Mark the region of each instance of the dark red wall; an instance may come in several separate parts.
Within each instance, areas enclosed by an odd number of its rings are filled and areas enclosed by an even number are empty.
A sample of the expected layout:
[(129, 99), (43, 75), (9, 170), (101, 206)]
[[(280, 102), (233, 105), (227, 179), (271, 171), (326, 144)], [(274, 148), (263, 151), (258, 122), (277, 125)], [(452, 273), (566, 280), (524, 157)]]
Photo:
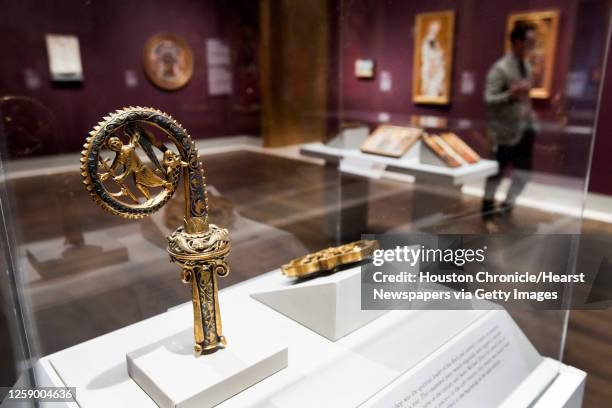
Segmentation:
[[(169, 2), (150, 0), (65, 0), (60, 2), (48, 0), (0, 0), (0, 52), (4, 57), (0, 65), (0, 95), (19, 95), (40, 102), (49, 118), (49, 131), (40, 133), (44, 145), (32, 154), (51, 154), (78, 150), (88, 130), (107, 112), (127, 105), (151, 105), (171, 113), (197, 138), (242, 134), (258, 135), (260, 123), (258, 69), (258, 2), (250, 0), (180, 0)], [(507, 15), (514, 11), (559, 8), (561, 15), (552, 98), (535, 104), (545, 126), (536, 143), (536, 171), (573, 176), (580, 180), (586, 177), (592, 135), (563, 131), (564, 125), (593, 127), (609, 13), (610, 0), (458, 0), (407, 1), (397, 0), (330, 1), (330, 11), (336, 24), (331, 28), (329, 97), (330, 129), (333, 134), (338, 116), (344, 120), (358, 120), (375, 123), (379, 112), (391, 113), (391, 122), (406, 123), (413, 114), (448, 116), (456, 130), (482, 153), (486, 153), (487, 143), (484, 133), (485, 113), (482, 101), (483, 83), (488, 68), (503, 52), (504, 34)], [(456, 15), (452, 102), (449, 106), (416, 105), (412, 101), (412, 67), (414, 18), (418, 12), (453, 9)], [(189, 42), (195, 54), (195, 74), (186, 87), (176, 92), (164, 92), (145, 79), (141, 64), (142, 47), (150, 36), (163, 31), (178, 33)], [(80, 40), (85, 80), (80, 84), (60, 84), (50, 82), (44, 38), (45, 33), (76, 34)], [(205, 44), (206, 38), (223, 38), (232, 48), (234, 94), (230, 96), (208, 96)], [(607, 158), (611, 148), (612, 112), (609, 108), (612, 74), (608, 74), (596, 143), (590, 187), (592, 191), (612, 194), (612, 184), (607, 180), (612, 168)], [(353, 78), (353, 63), (356, 58), (375, 58), (378, 72), (385, 70), (392, 72), (393, 91), (380, 93), (378, 80), (364, 81)], [(566, 75), (572, 71), (586, 71), (590, 77), (587, 92), (582, 97), (570, 99), (565, 96)], [(463, 70), (474, 74), (476, 89), (472, 95), (462, 95), (460, 80)], [(39, 89), (27, 89), (24, 76), (26, 69), (40, 77)], [(125, 85), (125, 70), (136, 71), (139, 85), (132, 89)]]
[[(65, 0), (61, 1), (39, 0), (0, 0), (0, 53), (3, 57), (0, 66), (0, 95), (20, 95), (30, 97), (40, 102), (52, 112), (54, 132), (45, 136), (44, 147), (35, 154), (77, 151), (89, 129), (105, 114), (123, 106), (135, 105), (152, 106), (171, 113), (197, 138), (242, 134), (259, 135), (259, 91), (257, 65), (258, 29), (258, 5), (256, 1), (242, 0), (181, 0), (171, 1), (137, 0)], [(148, 38), (159, 32), (173, 32), (185, 38), (192, 48), (195, 58), (195, 70), (192, 78), (185, 88), (174, 92), (161, 91), (144, 77), (141, 61), (143, 47)], [(80, 84), (63, 84), (50, 81), (44, 37), (46, 33), (73, 34), (79, 37), (85, 80)], [(205, 42), (207, 38), (221, 38), (229, 44), (232, 50), (234, 85), (234, 94), (230, 96), (208, 96)], [(32, 70), (42, 81), (39, 89), (27, 89), (24, 78), (24, 69)], [(138, 86), (129, 89), (125, 83), (125, 70), (133, 70), (137, 73)]]
[(608, 53), (603, 88), (601, 98), (598, 124), (596, 130), (596, 136), (594, 142), (593, 156), (590, 176), (589, 191), (603, 194), (612, 195), (612, 164), (610, 159), (612, 152), (612, 54)]
[[(535, 149), (535, 170), (539, 172), (572, 176), (579, 180), (586, 178), (590, 144), (593, 136), (580, 134), (593, 125), (595, 109), (593, 96), (599, 85), (599, 72), (605, 47), (608, 5), (610, 1), (540, 0), (506, 0), (498, 1), (476, 0), (432, 0), (427, 2), (392, 0), (356, 0), (343, 2), (341, 50), (343, 63), (341, 70), (341, 116), (348, 121), (364, 121), (376, 125), (378, 112), (390, 113), (390, 122), (406, 124), (412, 115), (434, 115), (449, 118), (449, 127), (457, 131), (482, 153), (487, 154), (488, 144), (485, 134), (486, 114), (483, 102), (484, 80), (489, 67), (504, 53), (504, 40), (507, 16), (513, 12), (556, 8), (560, 10), (560, 21), (551, 98), (533, 101), (543, 128), (537, 139)], [(419, 13), (450, 9), (455, 11), (455, 30), (451, 104), (445, 106), (419, 105), (412, 102), (412, 79), (415, 17)], [(393, 84), (392, 91), (387, 93), (379, 91), (379, 80), (359, 80), (354, 77), (354, 61), (358, 58), (372, 58), (376, 60), (377, 74), (382, 70), (391, 71)], [(584, 96), (578, 100), (565, 98), (565, 89), (568, 72), (581, 70), (589, 73), (589, 82)], [(476, 86), (474, 92), (468, 95), (461, 93), (461, 74), (465, 71), (472, 72)], [(565, 125), (583, 126), (578, 133)]]
[[(554, 109), (560, 102), (569, 63), (569, 50), (572, 43), (577, 2), (572, 0), (504, 1), (469, 0), (456, 1), (450, 0), (436, 0), (424, 2), (399, 0), (393, 1), (360, 0), (346, 3), (345, 12), (346, 25), (343, 34), (345, 64), (344, 68), (345, 110), (380, 110), (389, 112), (408, 111), (413, 114), (442, 114), (454, 117), (484, 118), (484, 106), (482, 102), (483, 83), (488, 69), (493, 62), (503, 55), (506, 19), (511, 12), (534, 9), (557, 8), (561, 10), (561, 17), (558, 41), (560, 45), (555, 61), (554, 94), (549, 100), (538, 103), (536, 107), (543, 119), (556, 118)], [(416, 105), (412, 101), (412, 88), (415, 14), (442, 10), (455, 10), (455, 24), (454, 58), (452, 69), (452, 103), (447, 106)], [(353, 61), (360, 57), (371, 57), (376, 59), (379, 69), (391, 71), (393, 80), (393, 91), (389, 93), (377, 92), (377, 81), (356, 81), (353, 74)], [(473, 95), (462, 95), (460, 91), (460, 79), (462, 71), (469, 71), (474, 74), (477, 86)]]

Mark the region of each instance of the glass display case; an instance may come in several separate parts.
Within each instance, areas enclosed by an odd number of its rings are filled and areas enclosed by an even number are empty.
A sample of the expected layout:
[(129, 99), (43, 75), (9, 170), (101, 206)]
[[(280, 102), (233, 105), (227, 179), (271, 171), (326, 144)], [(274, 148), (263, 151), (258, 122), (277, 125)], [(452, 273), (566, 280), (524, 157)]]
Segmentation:
[[(153, 1), (73, 0), (59, 4), (29, 0), (2, 3), (0, 49), (6, 57), (0, 67), (0, 197), (2, 244), (1, 399), (77, 406), (378, 407), (603, 406), (612, 399), (607, 358), (612, 349), (612, 314), (599, 310), (611, 307), (606, 277), (612, 228), (607, 131), (610, 91), (608, 57), (610, 2), (606, 0), (554, 1), (319, 1)], [(72, 391), (70, 398), (43, 392)]]

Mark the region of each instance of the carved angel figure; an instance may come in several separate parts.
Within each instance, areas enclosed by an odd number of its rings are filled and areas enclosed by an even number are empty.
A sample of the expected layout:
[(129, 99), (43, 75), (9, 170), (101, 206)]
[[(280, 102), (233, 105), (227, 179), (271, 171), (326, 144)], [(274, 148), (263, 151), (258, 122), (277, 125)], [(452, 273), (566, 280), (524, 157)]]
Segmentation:
[[(141, 161), (136, 151), (137, 146), (142, 146), (145, 151), (151, 160), (157, 167), (161, 174), (161, 167), (151, 147), (152, 142), (151, 137), (141, 128), (136, 126), (126, 128), (125, 133), (130, 138), (130, 142), (125, 145), (118, 137), (114, 136), (109, 138), (107, 144), (108, 148), (116, 153), (115, 157), (111, 165), (107, 169), (108, 171), (100, 175), (101, 180), (106, 180), (112, 176), (114, 181), (121, 186), (122, 191), (121, 195), (127, 195), (135, 200), (134, 196), (124, 184), (127, 177), (132, 176), (134, 183), (139, 191), (144, 195), (148, 201), (151, 197), (150, 188), (158, 187), (171, 188), (171, 182), (158, 175)], [(121, 167), (122, 173), (115, 174)]]

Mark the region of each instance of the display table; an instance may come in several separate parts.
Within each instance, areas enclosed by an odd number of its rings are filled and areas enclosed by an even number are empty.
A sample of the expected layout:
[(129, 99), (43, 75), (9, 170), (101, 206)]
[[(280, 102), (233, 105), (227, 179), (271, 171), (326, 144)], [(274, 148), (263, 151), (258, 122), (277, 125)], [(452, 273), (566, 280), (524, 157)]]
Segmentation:
[[(469, 181), (480, 180), (497, 173), (498, 165), (497, 161), (482, 159), (477, 163), (454, 168), (418, 162), (418, 157), (409, 153), (401, 158), (393, 158), (361, 152), (358, 147), (336, 147), (318, 142), (307, 144), (301, 147), (300, 153), (307, 156), (320, 158), (337, 163), (345, 159), (357, 159), (375, 165), (383, 166), (386, 171), (399, 173), (414, 176), (417, 181), (433, 180), (451, 185), (460, 186)], [(418, 150), (420, 146), (416, 145), (413, 149)]]
[[(541, 357), (505, 311), (391, 311), (336, 341), (331, 341), (256, 300), (251, 295), (277, 285), (286, 278), (276, 270), (220, 291), (221, 312), (225, 316), (240, 316), (241, 333), (256, 333), (270, 337), (286, 345), (289, 352), (288, 366), (221, 403), (218, 407), (332, 407), (381, 406), (396, 407), (412, 397), (413, 408), (421, 406), (436, 395), (457, 399), (456, 407), (490, 406), (523, 407), (530, 406), (539, 398), (548, 407), (580, 407), (585, 378), (584, 373), (553, 360)], [(155, 403), (128, 375), (126, 356), (131, 351), (189, 329), (192, 323), (192, 308), (189, 302), (164, 313), (40, 359), (37, 366), (40, 385), (75, 386), (79, 408), (104, 407), (156, 407)], [(228, 350), (239, 341), (228, 336)], [(415, 395), (419, 395), (422, 403), (415, 403)], [(202, 356), (201, 363), (206, 364), (206, 356)], [(77, 407), (75, 403), (63, 405)]]
[(313, 143), (302, 146), (299, 152), (306, 156), (324, 159), (327, 165), (340, 170), (340, 186), (338, 195), (327, 198), (334, 201), (340, 209), (337, 219), (329, 221), (338, 225), (344, 239), (359, 239), (357, 231), (364, 231), (367, 218), (367, 202), (362, 202), (360, 206), (346, 205), (358, 198), (367, 196), (368, 192), (369, 179), (380, 177), (383, 172), (397, 173), (414, 177), (416, 199), (411, 202), (411, 218), (412, 222), (436, 215), (451, 213), (461, 201), (461, 187), (468, 181), (483, 180), (498, 172), (498, 162), (483, 159), (476, 163), (455, 168), (434, 164), (427, 149), (418, 142), (407, 154), (400, 158), (393, 158), (361, 152), (357, 141), (341, 143)]

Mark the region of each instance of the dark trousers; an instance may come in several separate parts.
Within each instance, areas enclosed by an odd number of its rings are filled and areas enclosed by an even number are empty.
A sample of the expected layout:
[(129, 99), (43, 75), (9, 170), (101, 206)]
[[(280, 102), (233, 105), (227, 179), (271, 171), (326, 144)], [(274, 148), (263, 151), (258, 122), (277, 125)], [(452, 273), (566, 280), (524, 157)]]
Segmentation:
[(501, 145), (493, 148), (493, 157), (499, 162), (499, 172), (495, 175), (489, 177), (486, 181), (484, 198), (485, 202), (493, 202), (496, 191), (502, 179), (504, 171), (511, 165), (514, 170), (511, 185), (506, 196), (504, 203), (508, 205), (514, 205), (515, 200), (525, 187), (531, 173), (532, 167), (533, 146), (536, 133), (532, 128), (524, 131), (523, 135), (519, 143), (514, 146), (507, 146)]

